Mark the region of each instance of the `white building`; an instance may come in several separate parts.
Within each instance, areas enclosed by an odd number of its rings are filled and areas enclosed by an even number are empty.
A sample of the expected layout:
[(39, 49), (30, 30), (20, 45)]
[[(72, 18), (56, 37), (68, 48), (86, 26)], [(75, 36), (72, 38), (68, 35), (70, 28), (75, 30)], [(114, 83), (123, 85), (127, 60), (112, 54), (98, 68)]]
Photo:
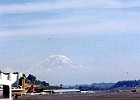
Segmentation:
[(26, 81), (21, 79), (25, 79), (26, 76), (23, 74), (18, 72), (10, 73), (5, 73), (0, 71), (0, 80), (9, 80), (12, 85), (12, 87), (16, 87), (14, 88), (25, 85), (24, 82), (21, 81)]
[(4, 80), (0, 79), (0, 84), (3, 89), (0, 89), (1, 94), (0, 95), (0, 100), (13, 100), (12, 95), (12, 89), (11, 91), (12, 87), (11, 89), (11, 84), (10, 80)]
[(14, 100), (12, 99), (12, 95), (13, 89), (11, 88), (15, 88), (15, 89), (17, 88), (20, 89), (18, 88), (25, 89), (25, 80), (26, 76), (23, 74), (18, 72), (10, 73), (5, 73), (0, 71), (0, 100)]
[(82, 92), (78, 89), (55, 89), (53, 90), (43, 90), (44, 93), (57, 94), (69, 94), (76, 93), (80, 93)]

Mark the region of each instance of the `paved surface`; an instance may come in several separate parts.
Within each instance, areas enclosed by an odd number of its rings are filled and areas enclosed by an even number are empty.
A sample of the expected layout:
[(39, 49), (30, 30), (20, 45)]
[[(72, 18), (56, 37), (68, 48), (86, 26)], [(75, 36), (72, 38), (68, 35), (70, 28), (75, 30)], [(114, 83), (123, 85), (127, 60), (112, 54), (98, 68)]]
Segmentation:
[(84, 94), (59, 94), (43, 95), (36, 95), (32, 96), (26, 95), (28, 96), (22, 96), (17, 99), (20, 100), (140, 100), (140, 94), (131, 93), (127, 93), (123, 92), (124, 93), (100, 93)]

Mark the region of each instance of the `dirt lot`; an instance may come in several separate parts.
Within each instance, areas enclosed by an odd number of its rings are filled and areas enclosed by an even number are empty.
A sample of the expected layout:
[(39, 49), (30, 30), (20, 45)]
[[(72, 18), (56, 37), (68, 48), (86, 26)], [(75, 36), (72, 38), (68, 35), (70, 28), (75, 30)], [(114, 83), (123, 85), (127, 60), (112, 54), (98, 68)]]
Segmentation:
[(20, 100), (140, 100), (140, 94), (130, 93), (122, 92), (124, 93), (115, 92), (117, 93), (100, 93), (84, 94), (59, 94), (43, 95), (35, 95), (31, 96), (27, 95), (28, 96), (22, 96), (17, 99)]

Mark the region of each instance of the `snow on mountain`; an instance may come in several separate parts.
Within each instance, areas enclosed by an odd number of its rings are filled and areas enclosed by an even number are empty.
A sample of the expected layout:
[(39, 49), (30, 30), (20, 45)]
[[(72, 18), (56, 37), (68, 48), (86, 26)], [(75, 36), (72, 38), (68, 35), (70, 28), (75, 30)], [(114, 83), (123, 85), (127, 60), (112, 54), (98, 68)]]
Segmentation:
[[(88, 66), (84, 67), (77, 63), (73, 61), (69, 58), (63, 55), (57, 54), (56, 55), (52, 55), (42, 61), (40, 64), (29, 69), (27, 69), (29, 75), (29, 73), (35, 75), (39, 80), (43, 80), (50, 83), (52, 85), (57, 85), (62, 84), (67, 85), (78, 84), (82, 84), (98, 82), (109, 82), (111, 81), (109, 80), (114, 78), (113, 82), (117, 81), (115, 80), (120, 80), (120, 75), (126, 71), (124, 70), (116, 70), (109, 68), (106, 67), (106, 69), (96, 66), (92, 65), (93, 66)], [(127, 77), (123, 76), (123, 78), (121, 75), (122, 79), (124, 79)]]
[[(28, 69), (28, 73), (35, 75), (39, 80), (43, 80), (50, 83), (52, 86), (52, 84), (55, 85), (64, 84), (64, 85), (81, 84), (92, 83), (96, 81), (97, 82), (101, 82), (106, 81), (104, 82), (109, 82), (109, 79), (115, 77), (114, 79), (120, 78), (119, 76), (120, 73), (121, 75), (122, 69), (121, 71), (117, 71), (118, 74), (116, 76), (116, 70), (109, 69), (105, 69), (93, 66), (88, 66), (84, 67), (71, 60), (71, 59), (63, 55), (57, 54), (56, 55), (52, 55), (47, 58), (40, 63), (39, 65), (35, 66), (30, 69)], [(105, 78), (106, 76), (106, 80)]]
[(83, 72), (85, 68), (79, 64), (76, 63), (71, 60), (67, 57), (63, 55), (57, 54), (54, 55), (52, 55), (47, 58), (43, 61), (37, 66), (33, 67), (30, 70), (29, 68), (29, 72), (33, 74), (41, 79), (51, 83), (51, 82), (53, 83), (57, 83), (57, 84), (61, 83), (68, 84), (74, 80), (77, 80), (81, 77), (77, 76), (77, 73), (81, 73)]
[(56, 67), (67, 69), (71, 68), (72, 69), (82, 68), (82, 66), (74, 62), (67, 57), (63, 55), (55, 54), (57, 55), (52, 55), (46, 59), (44, 59), (46, 60), (39, 65), (46, 68), (58, 68)]

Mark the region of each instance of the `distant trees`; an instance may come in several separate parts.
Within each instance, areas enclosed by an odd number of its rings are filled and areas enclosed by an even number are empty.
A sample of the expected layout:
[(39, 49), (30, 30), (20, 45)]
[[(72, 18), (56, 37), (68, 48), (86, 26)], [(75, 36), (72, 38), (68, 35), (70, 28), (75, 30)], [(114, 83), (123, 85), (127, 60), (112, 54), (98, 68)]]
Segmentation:
[(111, 87), (112, 88), (125, 87), (136, 87), (140, 85), (140, 80), (136, 81), (138, 80), (130, 80), (126, 81), (120, 81), (116, 83), (116, 84)]
[(75, 88), (79, 89), (83, 91), (87, 91), (90, 90), (88, 91), (93, 90), (117, 90), (121, 89), (121, 90), (125, 89), (129, 90), (130, 89), (134, 89), (140, 87), (140, 80), (130, 80), (126, 81), (127, 80), (123, 81), (119, 81), (116, 83), (94, 83), (90, 85), (81, 85), (72, 87), (70, 88)]
[(95, 90), (99, 90), (99, 88), (92, 85), (81, 85), (81, 87), (80, 85), (78, 89), (82, 91)]
[(60, 84), (60, 88), (63, 88), (63, 84)]
[[(79, 85), (69, 87), (71, 88), (75, 88), (79, 89), (83, 91), (92, 90), (114, 90), (119, 88), (120, 89), (124, 89), (122, 88), (127, 89), (129, 87), (140, 87), (140, 80), (129, 80), (127, 81), (120, 81), (116, 83), (94, 83), (90, 85)], [(31, 84), (35, 84), (41, 86), (38, 88), (51, 89), (61, 89), (65, 88), (63, 86), (63, 84), (58, 85), (60, 86), (50, 86), (50, 84), (45, 81), (43, 81), (37, 80), (36, 76), (29, 74), (27, 78), (26, 79), (26, 83)]]
[(26, 79), (26, 83), (30, 84), (34, 84), (39, 85), (34, 89), (38, 91), (38, 90), (49, 89), (63, 89), (63, 84), (61, 84), (58, 86), (50, 86), (50, 84), (45, 81), (36, 80), (38, 79), (33, 75), (29, 74), (27, 78)]
[(35, 84), (36, 78), (36, 77), (30, 74), (29, 74), (27, 78), (25, 78), (29, 80), (34, 84)]
[(101, 90), (107, 90), (115, 84), (116, 83), (93, 83), (90, 85), (86, 85), (88, 84), (82, 85), (77, 85), (68, 87), (72, 89), (74, 88), (75, 89), (80, 89), (82, 91), (92, 91), (96, 90), (94, 91)]
[(34, 84), (44, 86), (49, 86), (49, 83), (47, 83), (44, 81), (37, 80), (37, 78), (33, 75), (29, 74), (27, 78), (26, 77), (26, 82), (32, 84)]

